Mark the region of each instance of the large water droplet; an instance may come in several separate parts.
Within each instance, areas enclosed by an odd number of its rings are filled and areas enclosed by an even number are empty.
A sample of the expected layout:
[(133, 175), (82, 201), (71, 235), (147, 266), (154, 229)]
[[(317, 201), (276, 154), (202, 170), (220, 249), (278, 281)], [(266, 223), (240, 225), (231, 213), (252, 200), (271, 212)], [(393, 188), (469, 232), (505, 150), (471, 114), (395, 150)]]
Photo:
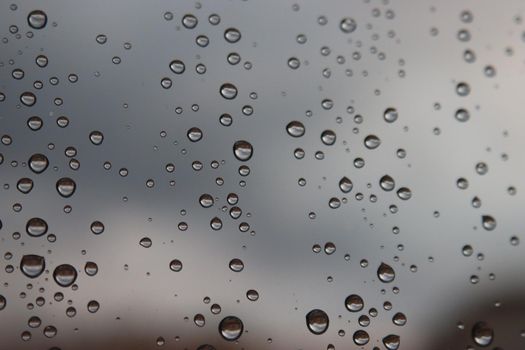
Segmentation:
[(181, 261), (177, 259), (173, 259), (170, 263), (170, 269), (175, 272), (179, 272), (182, 270), (183, 266), (183, 265)]
[(406, 324), (407, 320), (406, 316), (403, 313), (399, 312), (395, 314), (392, 319), (393, 323), (398, 326), (403, 326)]
[(251, 158), (253, 153), (253, 148), (252, 146), (249, 142), (242, 140), (235, 142), (233, 146), (233, 151), (236, 158), (241, 161), (247, 161)]
[(28, 161), (29, 167), (33, 172), (39, 174), (45, 171), (47, 168), (49, 164), (48, 158), (45, 155), (37, 153), (38, 154), (33, 154)]
[(32, 190), (33, 186), (33, 182), (31, 179), (27, 178), (21, 178), (17, 183), (17, 189), (21, 192), (25, 194), (29, 193)]
[(41, 236), (47, 233), (48, 227), (46, 221), (40, 218), (31, 218), (33, 219), (29, 219), (26, 225), (26, 231), (30, 236), (37, 237)]
[(393, 190), (395, 186), (395, 182), (393, 178), (392, 177), (388, 175), (384, 175), (380, 180), (380, 186), (383, 190), (388, 191), (389, 191)]
[(171, 71), (176, 74), (182, 74), (185, 70), (185, 64), (180, 60), (173, 60), (170, 64), (169, 66)]
[(334, 144), (336, 140), (336, 135), (334, 131), (330, 130), (326, 130), (322, 132), (321, 137), (322, 142), (326, 145), (330, 146)]
[(482, 218), (482, 225), (485, 230), (490, 231), (494, 230), (496, 226), (496, 221), (492, 216), (488, 215), (483, 215)]
[(230, 43), (234, 43), (238, 42), (241, 38), (241, 34), (239, 30), (235, 28), (229, 28), (225, 30), (224, 35), (225, 40)]
[(41, 29), (45, 27), (47, 23), (47, 16), (45, 12), (41, 10), (34, 10), (29, 13), (29, 14), (27, 18), (28, 23), (31, 28), (36, 29)]
[(398, 118), (398, 113), (396, 109), (394, 108), (387, 108), (384, 112), (383, 116), (385, 121), (389, 123), (391, 123), (395, 122)]
[(238, 92), (236, 87), (233, 84), (229, 83), (224, 83), (220, 88), (220, 93), (224, 98), (229, 100), (234, 99), (237, 95)]
[(340, 29), (345, 33), (351, 33), (356, 30), (357, 26), (357, 25), (356, 21), (352, 18), (348, 17), (344, 17), (340, 22)]
[(392, 267), (391, 266), (384, 263), (383, 264), (382, 262), (377, 271), (377, 274), (380, 280), (385, 283), (389, 283), (393, 281), (395, 278), (395, 273)]
[(340, 190), (344, 193), (347, 193), (351, 191), (353, 187), (353, 183), (352, 182), (349, 178), (345, 177), (343, 177), (339, 182), (339, 186)]
[(36, 255), (24, 255), (21, 260), (20, 264), (20, 268), (24, 275), (30, 278), (35, 278), (41, 275), (45, 268), (45, 261), (44, 257)]
[(319, 309), (314, 309), (309, 312), (306, 316), (306, 323), (309, 330), (314, 334), (319, 335), (324, 333), (328, 329), (329, 323), (329, 319), (327, 314), (323, 311)]
[(299, 137), (303, 136), (305, 132), (305, 129), (304, 124), (298, 121), (291, 121), (291, 122), (287, 124), (286, 129), (288, 134), (293, 137)]
[(56, 283), (62, 287), (68, 287), (74, 283), (77, 277), (77, 273), (76, 269), (72, 266), (68, 264), (63, 264), (56, 267), (53, 273), (53, 276)]
[(366, 331), (362, 330), (357, 330), (353, 335), (353, 340), (356, 345), (360, 346), (364, 345), (368, 343), (370, 338), (368, 333)]
[(58, 192), (62, 197), (67, 198), (71, 196), (72, 196), (75, 191), (76, 187), (76, 183), (70, 178), (65, 177), (60, 179), (59, 179), (56, 184), (56, 188)]
[(478, 345), (484, 347), (488, 346), (492, 343), (494, 336), (494, 332), (492, 328), (488, 326), (488, 324), (484, 322), (478, 322), (473, 326), (471, 334), (473, 341)]
[(230, 269), (235, 272), (241, 272), (244, 268), (244, 264), (241, 259), (235, 258), (231, 260), (229, 264)]
[(348, 311), (355, 312), (361, 311), (363, 309), (364, 305), (363, 299), (358, 295), (356, 294), (350, 294), (345, 300), (345, 305)]
[(219, 331), (221, 335), (225, 340), (230, 341), (234, 341), (238, 339), (242, 335), (243, 329), (243, 324), (241, 320), (237, 317), (233, 316), (227, 316), (220, 322), (219, 327)]
[(377, 136), (373, 135), (369, 135), (364, 139), (364, 143), (365, 147), (372, 150), (372, 149), (376, 149), (380, 145), (381, 141), (380, 140)]
[(391, 334), (386, 336), (382, 339), (383, 343), (388, 350), (396, 350), (399, 348), (400, 344), (400, 336)]

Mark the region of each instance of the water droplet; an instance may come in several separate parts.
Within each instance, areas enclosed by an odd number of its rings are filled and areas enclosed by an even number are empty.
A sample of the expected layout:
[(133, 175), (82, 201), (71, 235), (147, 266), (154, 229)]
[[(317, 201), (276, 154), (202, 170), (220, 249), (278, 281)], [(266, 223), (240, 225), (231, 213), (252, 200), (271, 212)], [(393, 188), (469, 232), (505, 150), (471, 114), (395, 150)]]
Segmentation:
[(479, 346), (485, 347), (490, 345), (492, 342), (494, 337), (494, 333), (493, 329), (489, 327), (487, 323), (483, 322), (478, 322), (473, 326), (471, 334), (474, 342)]
[(88, 311), (91, 313), (95, 313), (99, 310), (100, 306), (100, 305), (96, 300), (92, 300), (88, 302), (87, 307)]
[(395, 186), (395, 182), (393, 178), (388, 175), (384, 175), (380, 180), (380, 186), (383, 190), (387, 191), (391, 191), (393, 190)]
[(398, 118), (398, 113), (396, 109), (394, 108), (387, 108), (384, 112), (383, 116), (385, 121), (389, 123), (391, 123), (395, 122)]
[(242, 335), (243, 329), (243, 324), (241, 320), (237, 317), (233, 316), (227, 316), (220, 322), (219, 327), (219, 331), (221, 335), (225, 340), (230, 341), (234, 341), (238, 339)]
[(30, 278), (35, 278), (41, 275), (45, 268), (45, 261), (44, 257), (36, 255), (24, 255), (21, 260), (20, 264), (20, 268), (24, 275)]
[(340, 22), (340, 29), (345, 33), (351, 33), (355, 31), (357, 27), (357, 25), (356, 21), (352, 18), (348, 17), (344, 17)]
[(380, 140), (377, 136), (373, 135), (369, 135), (364, 139), (364, 143), (365, 147), (372, 150), (372, 149), (376, 149), (380, 145), (381, 141)]
[(396, 350), (399, 348), (400, 344), (400, 336), (391, 334), (386, 336), (382, 339), (383, 343), (388, 350)]
[(411, 189), (409, 189), (405, 187), (401, 187), (403, 188), (399, 188), (397, 192), (398, 197), (403, 200), (408, 200), (411, 198), (412, 194), (410, 190)]
[(175, 272), (179, 272), (182, 270), (183, 266), (183, 265), (181, 261), (177, 259), (173, 259), (170, 263), (170, 269)]
[(44, 329), (43, 333), (45, 337), (50, 338), (56, 337), (57, 331), (56, 327), (52, 326), (46, 326)]
[(469, 120), (470, 116), (468, 110), (461, 108), (457, 110), (456, 109), (455, 116), (456, 120), (460, 121), (461, 122), (465, 122)]
[(28, 161), (29, 167), (33, 172), (39, 174), (45, 171), (47, 168), (49, 164), (48, 158), (45, 155), (36, 153), (38, 154), (33, 154)]
[(188, 139), (192, 142), (197, 142), (201, 140), (203, 135), (202, 130), (196, 127), (193, 127), (188, 130), (187, 135)]
[(321, 137), (322, 142), (326, 145), (330, 146), (334, 144), (336, 140), (336, 135), (334, 131), (330, 130), (326, 130), (322, 132)]
[(91, 276), (95, 276), (98, 272), (98, 266), (95, 262), (87, 261), (85, 265), (84, 270), (87, 275), (93, 277)]
[(287, 124), (286, 129), (288, 134), (293, 137), (300, 137), (304, 135), (305, 133), (305, 129), (304, 124), (298, 121), (291, 121), (291, 122)]
[(225, 40), (230, 43), (234, 43), (238, 42), (241, 38), (241, 34), (239, 30), (235, 28), (229, 28), (225, 30), (224, 35)]
[(229, 262), (229, 266), (232, 271), (236, 272), (240, 272), (244, 269), (244, 265), (242, 261), (243, 260), (237, 259), (239, 258), (234, 258)]
[(492, 216), (488, 215), (483, 215), (482, 218), (482, 225), (485, 230), (490, 231), (494, 230), (496, 226), (496, 221)]
[(182, 74), (185, 70), (185, 64), (180, 60), (173, 60), (170, 64), (169, 66), (171, 71), (176, 74)]
[(473, 250), (472, 246), (468, 245), (464, 245), (462, 249), (462, 254), (467, 257), (472, 255), (473, 254)]
[(406, 316), (403, 313), (399, 312), (395, 314), (392, 319), (393, 323), (398, 326), (403, 326), (406, 324), (407, 320)]
[(89, 136), (90, 141), (95, 145), (100, 145), (103, 141), (104, 137), (102, 133), (99, 131), (92, 131)]
[(188, 29), (192, 29), (196, 27), (198, 23), (198, 20), (194, 15), (190, 14), (186, 14), (182, 19), (182, 23), (184, 27)]
[(348, 311), (355, 312), (361, 311), (363, 309), (364, 305), (363, 299), (358, 295), (356, 294), (350, 294), (345, 300), (345, 305)]
[(251, 301), (257, 301), (259, 298), (259, 294), (256, 290), (252, 289), (251, 289), (247, 291), (246, 294), (247, 299)]
[(152, 245), (152, 241), (151, 239), (147, 237), (142, 237), (144, 238), (140, 239), (139, 243), (142, 247), (146, 248), (150, 248)]
[(102, 222), (98, 221), (93, 221), (90, 226), (90, 230), (95, 234), (98, 235), (104, 232), (105, 227), (104, 226)]
[(26, 92), (28, 91), (24, 92), (20, 95), (20, 100), (22, 104), (29, 107), (33, 106), (36, 102), (36, 95), (31, 92)]
[(249, 142), (242, 140), (235, 142), (233, 146), (233, 151), (236, 158), (241, 161), (247, 161), (252, 157), (253, 153), (253, 148), (252, 146)]
[(353, 183), (352, 182), (349, 178), (345, 177), (342, 177), (339, 182), (339, 186), (340, 190), (344, 193), (347, 193), (351, 191), (353, 187)]
[(229, 83), (224, 83), (220, 88), (220, 93), (224, 98), (229, 100), (234, 99), (237, 95), (238, 92), (236, 87), (233, 84)]
[(329, 201), (329, 207), (333, 209), (336, 209), (340, 207), (341, 203), (341, 202), (338, 198), (334, 197), (331, 197)]
[(391, 266), (384, 263), (383, 264), (382, 262), (377, 271), (377, 275), (381, 281), (385, 283), (389, 283), (393, 281), (395, 277), (395, 273), (392, 267)]
[(53, 276), (56, 283), (62, 287), (68, 287), (74, 283), (77, 277), (77, 273), (76, 269), (72, 266), (68, 264), (63, 264), (56, 267), (53, 273)]
[(26, 231), (30, 236), (34, 237), (38, 237), (43, 235), (47, 233), (48, 227), (46, 221), (40, 218), (36, 218), (29, 219), (26, 225)]
[(306, 316), (306, 323), (309, 330), (314, 334), (319, 335), (324, 333), (328, 329), (329, 323), (329, 319), (327, 314), (323, 311), (319, 309), (314, 309), (309, 312)]
[(65, 177), (60, 179), (59, 179), (56, 184), (56, 188), (58, 192), (62, 197), (67, 198), (71, 196), (72, 196), (76, 189), (76, 183), (70, 178)]
[(204, 327), (205, 323), (205, 317), (201, 314), (196, 314), (194, 317), (194, 322), (196, 326), (200, 327)]
[(45, 12), (41, 10), (34, 10), (29, 13), (29, 14), (27, 18), (27, 21), (30, 27), (34, 29), (41, 29), (45, 27), (47, 23), (47, 16)]
[(21, 178), (17, 183), (17, 189), (21, 192), (25, 194), (29, 193), (32, 190), (33, 186), (33, 182), (31, 179), (27, 178)]
[(353, 340), (356, 345), (361, 346), (366, 345), (369, 341), (370, 338), (368, 333), (366, 331), (362, 330), (357, 330), (353, 335)]

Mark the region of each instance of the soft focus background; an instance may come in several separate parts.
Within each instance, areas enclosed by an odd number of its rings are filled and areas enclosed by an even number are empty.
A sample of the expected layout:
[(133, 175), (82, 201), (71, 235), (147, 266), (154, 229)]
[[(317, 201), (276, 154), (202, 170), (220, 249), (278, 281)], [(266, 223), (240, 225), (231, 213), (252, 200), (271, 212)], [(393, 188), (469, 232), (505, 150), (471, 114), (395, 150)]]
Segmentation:
[[(121, 0), (105, 1), (0, 1), (0, 221), (0, 349), (196, 349), (205, 343), (219, 349), (402, 349), (525, 349), (524, 202), (525, 181), (523, 84), (525, 75), (525, 7), (522, 1), (284, 1), (280, 0), (162, 1)], [(306, 315), (313, 309), (323, 310), (329, 319), (328, 330), (319, 336), (308, 330)], [(57, 265), (71, 264), (79, 275), (70, 287), (59, 286), (53, 275)], [(220, 323), (228, 315), (242, 320), (243, 329), (232, 327), (235, 341), (224, 340)], [(47, 233), (36, 238), (26, 232), (28, 220), (37, 217), (47, 223)], [(250, 160), (235, 158), (234, 144), (243, 139), (253, 147)], [(348, 312), (344, 301), (351, 293), (361, 296), (365, 306), (360, 312)], [(62, 177), (75, 184), (74, 193), (65, 199), (56, 188)], [(42, 153), (47, 159), (47, 170), (35, 174), (30, 157)], [(386, 284), (377, 275), (382, 262), (393, 269), (396, 279)], [(45, 258), (45, 266), (23, 266), (22, 257), (33, 254)], [(388, 192), (379, 185), (384, 174), (395, 180), (395, 188)], [(366, 345), (356, 345), (357, 330), (364, 330), (370, 339)], [(231, 259), (240, 259), (245, 267), (238, 273), (229, 268)], [(38, 278), (28, 278), (22, 268), (42, 269)], [(387, 335), (399, 336), (400, 346), (383, 344)], [(339, 183), (345, 177), (352, 182), (351, 192), (341, 191)], [(392, 319), (397, 312), (406, 316), (406, 325), (396, 325)], [(90, 228), (96, 220), (104, 225), (103, 233), (94, 234)], [(32, 180), (32, 191), (23, 194), (24, 177)], [(169, 268), (174, 258), (183, 263), (180, 272)], [(96, 275), (85, 270), (86, 261), (96, 263)], [(228, 95), (222, 84), (233, 84), (236, 96)], [(171, 65), (175, 59), (184, 63), (184, 73)], [(98, 311), (88, 312), (88, 302), (98, 301)], [(247, 291), (257, 291), (258, 300), (248, 300)], [(104, 136), (101, 144), (92, 134), (95, 130)], [(336, 135), (331, 146), (327, 135)], [(297, 128), (286, 129), (293, 120)]]

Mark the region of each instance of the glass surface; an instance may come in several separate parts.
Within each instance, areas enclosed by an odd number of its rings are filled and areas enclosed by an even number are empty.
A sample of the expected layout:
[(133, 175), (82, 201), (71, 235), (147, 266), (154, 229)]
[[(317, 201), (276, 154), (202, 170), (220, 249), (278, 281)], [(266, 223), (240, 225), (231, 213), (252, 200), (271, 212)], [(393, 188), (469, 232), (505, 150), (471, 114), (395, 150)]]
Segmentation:
[(0, 349), (159, 349), (390, 349), (525, 349), (524, 215), (525, 131), (523, 100), (525, 49), (524, 3), (520, 1), (335, 0), (331, 1), (236, 0), (196, 1), (92, 0), (0, 1)]

